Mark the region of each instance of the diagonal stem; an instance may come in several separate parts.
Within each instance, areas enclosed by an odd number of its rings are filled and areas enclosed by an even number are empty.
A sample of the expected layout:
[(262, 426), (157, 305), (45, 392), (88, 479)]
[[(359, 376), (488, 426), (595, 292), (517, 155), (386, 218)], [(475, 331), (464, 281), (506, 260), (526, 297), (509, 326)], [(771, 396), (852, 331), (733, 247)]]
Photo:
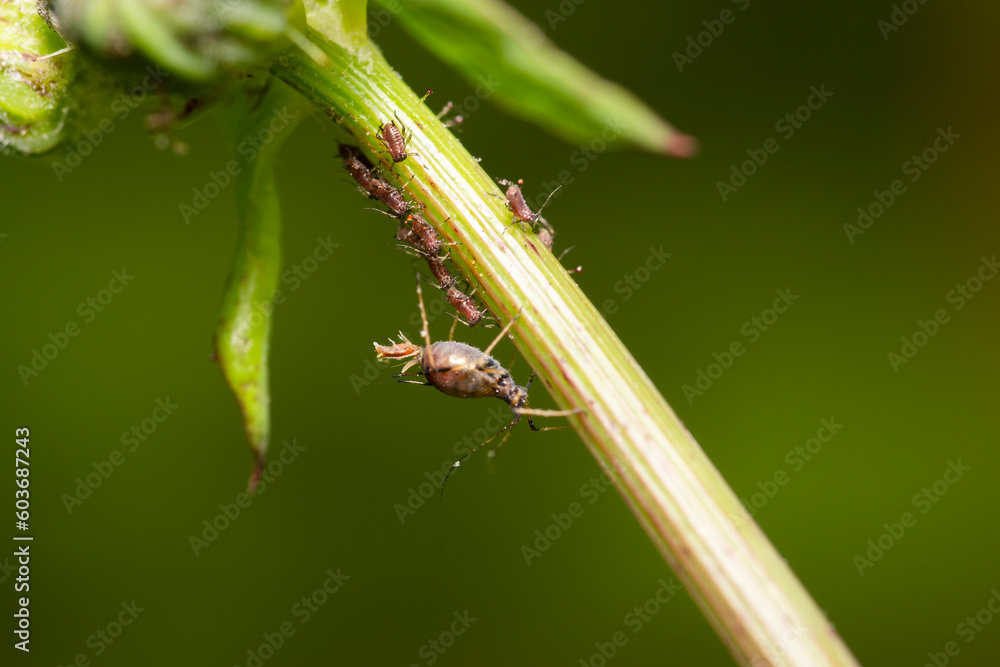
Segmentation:
[[(602, 317), (554, 257), (535, 237), (516, 226), (504, 232), (508, 217), (500, 191), (456, 139), (399, 79), (377, 50), (352, 45), (350, 52), (313, 31), (309, 36), (330, 58), (325, 68), (294, 48), (274, 62), (271, 71), (321, 108), (394, 175), (410, 197), (425, 207), (424, 216), (452, 246), (452, 257), (502, 323), (521, 313), (513, 330), (515, 343), (561, 408), (582, 408), (586, 412), (568, 418), (600, 465), (614, 477), (620, 493), (669, 565), (675, 570), (738, 661), (743, 664), (854, 665), (855, 660), (811, 598), (745, 510), (710, 461)], [(380, 123), (397, 116), (412, 134), (410, 146), (418, 155), (395, 165), (387, 160), (374, 134)]]

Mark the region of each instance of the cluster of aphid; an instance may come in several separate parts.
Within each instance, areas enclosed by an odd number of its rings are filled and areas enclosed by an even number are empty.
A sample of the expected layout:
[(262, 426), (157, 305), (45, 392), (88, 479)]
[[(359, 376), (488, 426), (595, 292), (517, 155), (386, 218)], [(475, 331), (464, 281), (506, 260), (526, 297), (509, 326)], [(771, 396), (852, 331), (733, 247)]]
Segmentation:
[[(408, 203), (401, 191), (379, 177), (372, 165), (355, 147), (341, 144), (341, 156), (348, 171), (360, 187), (370, 198), (382, 201), (389, 209), (389, 214), (399, 220), (396, 238), (411, 248), (427, 262), (429, 269), (450, 303), (469, 326), (474, 326), (484, 319), (486, 309), (479, 310), (474, 300), (457, 287), (457, 281), (445, 263), (447, 257), (441, 254), (442, 244), (435, 229), (422, 216), (417, 207)], [(395, 163), (407, 158), (405, 139), (392, 121), (380, 127), (380, 135)]]
[[(478, 445), (454, 464), (453, 470), (467, 456), (505, 432), (501, 445), (521, 416), (527, 416), (531, 428), (536, 431), (562, 427), (538, 428), (532, 420), (532, 416), (566, 416), (582, 412), (578, 410), (540, 410), (527, 408), (528, 390), (535, 375), (523, 386), (517, 385), (509, 373), (490, 353), (516, 322), (517, 316), (508, 323), (484, 352), (469, 345), (451, 340), (431, 343), (420, 283), (418, 276), (417, 292), (422, 322), (423, 346), (414, 344), (401, 335), (401, 342), (388, 345), (374, 344), (379, 361), (409, 360), (396, 377), (422, 376), (422, 381), (398, 379), (400, 382), (431, 386), (448, 395), (461, 398), (495, 397), (507, 403), (514, 415), (513, 419), (497, 433)], [(486, 309), (478, 310), (472, 297), (458, 288), (456, 280), (448, 268), (436, 230), (422, 218), (420, 207), (407, 201), (401, 190), (381, 178), (377, 170), (355, 146), (342, 145), (340, 151), (346, 168), (359, 187), (368, 197), (382, 202), (390, 210), (386, 214), (399, 220), (396, 238), (426, 260), (431, 274), (452, 305), (469, 326), (474, 326), (484, 319)], [(520, 189), (521, 184), (500, 180), (500, 184), (506, 186), (506, 200), (516, 222), (525, 223), (535, 230), (541, 243), (551, 251), (555, 232), (552, 227), (540, 214), (553, 192), (536, 214), (527, 204)], [(395, 122), (389, 121), (378, 128), (378, 138), (395, 164), (404, 161), (413, 153), (407, 151), (407, 134)], [(420, 372), (405, 373), (415, 365), (419, 365)], [(459, 115), (453, 124), (462, 122)], [(441, 115), (450, 110), (447, 106)]]

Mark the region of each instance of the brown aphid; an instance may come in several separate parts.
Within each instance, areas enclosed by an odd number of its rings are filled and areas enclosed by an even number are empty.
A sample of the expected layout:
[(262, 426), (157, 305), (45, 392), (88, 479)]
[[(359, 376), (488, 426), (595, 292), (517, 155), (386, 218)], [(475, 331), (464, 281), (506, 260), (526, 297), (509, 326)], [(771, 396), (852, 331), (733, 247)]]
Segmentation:
[(454, 283), (454, 279), (444, 262), (444, 258), (436, 255), (426, 255), (428, 266), (435, 279), (441, 287), (446, 288), (450, 286)]
[(521, 178), (515, 183), (503, 179), (499, 179), (498, 183), (507, 187), (505, 194), (508, 203), (508, 207), (515, 216), (515, 221), (525, 222), (533, 227), (539, 225), (548, 232), (547, 240), (542, 239), (543, 244), (550, 250), (554, 234), (552, 226), (541, 216), (541, 212), (548, 204), (551, 199), (562, 186), (558, 187), (551, 192), (537, 213), (532, 211), (525, 200), (520, 186), (524, 184)]
[(426, 222), (419, 214), (414, 213), (408, 215), (406, 221), (410, 223), (414, 231), (420, 239), (426, 252), (435, 255), (440, 251), (441, 243), (433, 226)]
[(371, 172), (373, 166), (367, 160), (363, 154), (354, 147), (344, 144), (340, 144), (340, 153), (346, 168), (350, 174), (370, 198), (378, 198), (373, 191), (373, 183), (374, 177)]
[(370, 181), (370, 192), (374, 198), (383, 202), (390, 210), (393, 215), (401, 218), (409, 213), (410, 207), (402, 193), (402, 192), (384, 180), (372, 177)]
[(379, 141), (385, 145), (387, 150), (392, 158), (393, 162), (398, 163), (404, 161), (408, 156), (406, 147), (407, 141), (406, 133), (400, 129), (402, 122), (398, 127), (394, 121), (391, 120), (380, 125), (377, 134)]
[(555, 232), (545, 227), (541, 227), (537, 232), (537, 236), (540, 242), (551, 252), (554, 244), (554, 238)]
[[(523, 416), (527, 417), (532, 430), (547, 430), (558, 427), (536, 427), (531, 416), (567, 416), (580, 413), (581, 409), (565, 410), (541, 410), (527, 407), (528, 393), (534, 374), (525, 386), (517, 385), (510, 374), (489, 352), (505, 337), (520, 315), (514, 317), (484, 351), (467, 344), (450, 340), (431, 343), (427, 319), (418, 275), (417, 292), (423, 328), (421, 332), (425, 342), (424, 346), (415, 345), (403, 337), (401, 342), (388, 346), (374, 345), (379, 360), (410, 359), (396, 377), (398, 382), (430, 386), (447, 395), (460, 398), (497, 398), (507, 403), (515, 417), (498, 432), (474, 448), (454, 464), (452, 471), (467, 457), (502, 433), (507, 432), (500, 445), (509, 437), (509, 430)], [(398, 378), (420, 375), (425, 381), (404, 380)], [(421, 371), (414, 373), (405, 373), (408, 369), (419, 364)]]
[(446, 297), (451, 304), (460, 315), (465, 318), (465, 324), (471, 327), (476, 326), (484, 317), (487, 311), (486, 307), (481, 311), (477, 309), (476, 304), (472, 297), (459, 290), (452, 282), (445, 290)]

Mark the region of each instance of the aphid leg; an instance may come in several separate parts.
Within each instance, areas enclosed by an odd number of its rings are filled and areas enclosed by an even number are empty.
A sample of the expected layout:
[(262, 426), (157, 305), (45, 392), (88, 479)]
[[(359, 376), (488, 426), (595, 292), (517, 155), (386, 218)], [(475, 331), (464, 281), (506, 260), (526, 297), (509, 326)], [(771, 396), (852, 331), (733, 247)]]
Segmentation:
[(424, 368), (436, 368), (432, 354), (432, 347), (429, 332), (429, 326), (423, 299), (419, 271), (416, 275), (416, 288), (417, 292), (419, 309), (421, 314), (422, 327), (421, 334), (425, 343), (424, 353), (427, 364)]
[(562, 186), (560, 185), (555, 188), (548, 196), (544, 203), (540, 206), (538, 210), (535, 214), (536, 221), (540, 222), (552, 231), (551, 226), (545, 221), (541, 217), (541, 213), (543, 209), (547, 206), (549, 202), (556, 193), (560, 190)]
[(449, 470), (440, 488), (439, 503), (443, 500), (443, 494), (444, 488), (451, 474), (459, 467), (462, 461), (466, 459), (500, 435), (506, 433), (498, 448), (506, 441), (512, 431), (509, 429), (517, 423), (519, 416), (515, 415), (514, 419), (500, 430), (475, 447), (456, 461)]
[[(586, 412), (583, 409), (559, 410), (533, 409), (526, 407), (514, 409), (514, 411), (517, 416), (523, 415), (527, 417), (531, 430), (536, 431), (559, 430), (570, 428), (572, 427), (568, 425), (560, 426), (538, 427), (535, 425), (531, 417), (534, 416), (563, 417)], [(537, 374), (533, 372), (525, 386), (526, 393)]]
[(506, 326), (504, 326), (497, 336), (484, 351), (484, 355), (489, 356), (492, 350), (508, 332), (521, 315), (521, 311), (519, 311), (515, 317), (511, 319)]
[(561, 254), (557, 257), (557, 261), (561, 261), (564, 256), (573, 249), (575, 248), (575, 245), (567, 248), (563, 250)]
[[(403, 377), (410, 376), (423, 376), (423, 373), (405, 373), (401, 374), (395, 374), (390, 377), (396, 378), (399, 383), (419, 385), (422, 386), (434, 386), (428, 382), (423, 382), (412, 380), (402, 380), (397, 378)], [(539, 430), (538, 428), (533, 430)]]

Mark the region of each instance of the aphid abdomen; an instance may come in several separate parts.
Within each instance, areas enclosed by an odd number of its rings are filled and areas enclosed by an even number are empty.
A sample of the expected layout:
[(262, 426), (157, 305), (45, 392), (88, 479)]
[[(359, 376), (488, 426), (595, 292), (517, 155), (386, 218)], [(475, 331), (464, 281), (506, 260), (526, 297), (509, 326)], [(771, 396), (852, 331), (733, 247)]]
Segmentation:
[(432, 254), (436, 254), (440, 251), (441, 243), (437, 236), (436, 230), (429, 224), (418, 214), (411, 214), (407, 220), (411, 225), (414, 231), (420, 238), (426, 251)]
[(518, 185), (514, 184), (510, 184), (506, 192), (509, 207), (516, 217), (520, 220), (526, 222), (533, 222), (535, 215), (528, 206)]
[(439, 341), (431, 345), (430, 354), (425, 354), (422, 361), (424, 374), (428, 381), (441, 392), (451, 396), (462, 398), (487, 398), (496, 396), (496, 379), (498, 372), (506, 373), (497, 361), (480, 350), (466, 344), (452, 341)]
[(405, 139), (393, 120), (381, 126), (381, 137), (393, 160), (396, 163), (404, 161), (407, 157)]

